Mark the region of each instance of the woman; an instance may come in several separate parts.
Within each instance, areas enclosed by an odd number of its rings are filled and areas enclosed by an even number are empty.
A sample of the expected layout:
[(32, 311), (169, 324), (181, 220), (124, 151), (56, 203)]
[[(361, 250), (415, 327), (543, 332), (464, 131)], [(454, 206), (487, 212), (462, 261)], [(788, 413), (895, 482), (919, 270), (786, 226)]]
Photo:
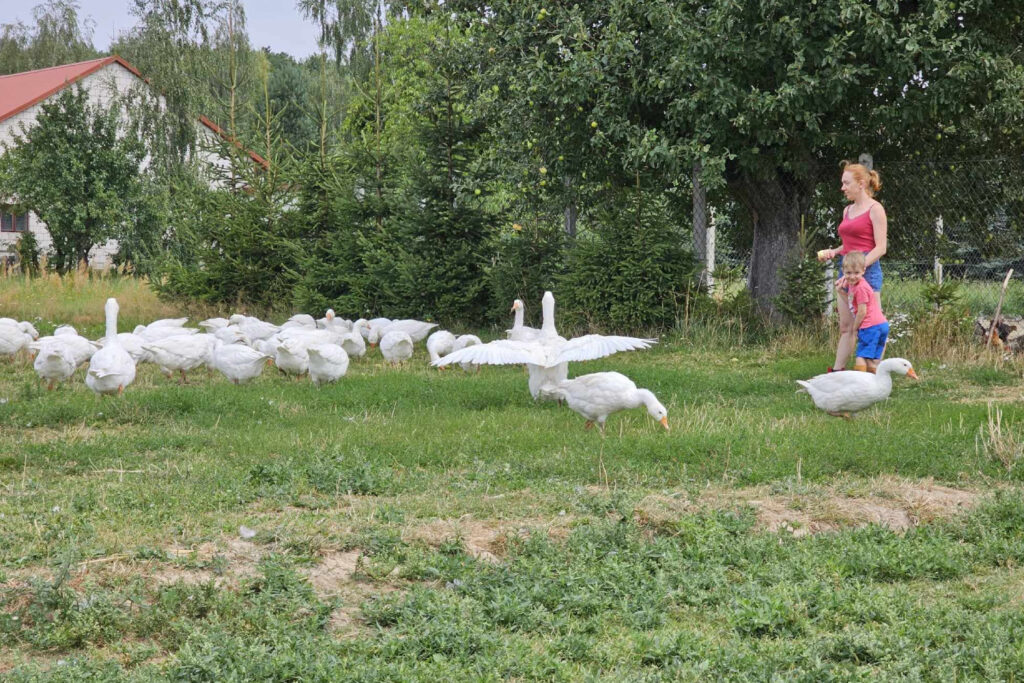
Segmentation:
[[(842, 271), (842, 256), (852, 251), (861, 251), (865, 253), (866, 269), (864, 278), (879, 297), (882, 286), (882, 272), (879, 260), (887, 251), (887, 218), (883, 206), (874, 199), (874, 194), (882, 187), (877, 171), (870, 171), (861, 164), (844, 163), (841, 179), (841, 190), (851, 203), (845, 209), (837, 231), (843, 245), (835, 249), (824, 249), (818, 252), (818, 260), (825, 261), (840, 255), (839, 270)], [(844, 370), (848, 359), (855, 347), (857, 331), (854, 327), (854, 318), (849, 308), (846, 289), (841, 278), (837, 283), (840, 336), (834, 364), (828, 371)]]

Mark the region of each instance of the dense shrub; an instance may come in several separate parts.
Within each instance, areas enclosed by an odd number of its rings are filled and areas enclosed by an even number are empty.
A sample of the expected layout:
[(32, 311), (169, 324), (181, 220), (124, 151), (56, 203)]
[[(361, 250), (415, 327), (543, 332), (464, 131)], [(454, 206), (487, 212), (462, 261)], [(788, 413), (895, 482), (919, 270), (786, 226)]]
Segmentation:
[(565, 274), (559, 278), (560, 325), (577, 324), (593, 329), (635, 331), (670, 328), (681, 318), (688, 292), (696, 290), (695, 281), (698, 267), (692, 253), (684, 248), (684, 236), (671, 222), (667, 208), (659, 199), (638, 193), (618, 208), (599, 211), (595, 217), (593, 229), (580, 235), (567, 258)]
[[(545, 290), (554, 289), (557, 276), (561, 273), (569, 244), (562, 226), (555, 221), (546, 221), (540, 217), (520, 218), (500, 231), (496, 238), (494, 264), (488, 273), (489, 285), (494, 302), (492, 308), (494, 313), (500, 316), (506, 316), (509, 307), (516, 298), (526, 302), (528, 311), (539, 311), (539, 303)], [(539, 326), (539, 318), (535, 322)]]

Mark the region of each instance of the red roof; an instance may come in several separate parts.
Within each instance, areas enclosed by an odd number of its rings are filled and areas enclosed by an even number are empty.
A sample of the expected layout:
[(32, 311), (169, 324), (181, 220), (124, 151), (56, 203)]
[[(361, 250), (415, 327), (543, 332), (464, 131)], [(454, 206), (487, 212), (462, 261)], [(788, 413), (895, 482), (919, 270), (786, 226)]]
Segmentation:
[[(110, 64), (115, 63), (119, 64), (141, 79), (142, 75), (135, 67), (117, 55), (102, 58), (8, 75), (0, 76), (0, 122), (5, 120), (42, 101), (71, 84), (76, 82)], [(240, 144), (214, 123), (204, 116), (200, 116), (199, 121), (219, 136), (241, 148)], [(256, 153), (245, 150), (254, 161), (265, 168), (269, 167), (268, 162)]]
[(75, 63), (8, 75), (0, 76), (0, 122), (42, 101), (67, 86), (97, 71), (107, 65), (116, 62), (142, 79), (138, 70), (119, 56), (114, 55), (107, 57)]

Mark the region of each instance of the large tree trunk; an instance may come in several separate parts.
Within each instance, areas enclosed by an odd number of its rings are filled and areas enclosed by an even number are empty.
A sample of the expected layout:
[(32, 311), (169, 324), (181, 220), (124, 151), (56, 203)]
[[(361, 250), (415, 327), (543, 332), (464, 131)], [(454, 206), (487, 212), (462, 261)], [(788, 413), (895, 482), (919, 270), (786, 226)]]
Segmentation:
[(781, 269), (788, 265), (797, 253), (801, 215), (807, 208), (811, 191), (811, 183), (802, 183), (782, 172), (771, 178), (756, 178), (743, 174), (729, 179), (729, 186), (735, 195), (750, 212), (753, 224), (753, 242), (748, 274), (748, 289), (759, 310), (775, 323), (782, 320), (773, 300), (781, 293)]

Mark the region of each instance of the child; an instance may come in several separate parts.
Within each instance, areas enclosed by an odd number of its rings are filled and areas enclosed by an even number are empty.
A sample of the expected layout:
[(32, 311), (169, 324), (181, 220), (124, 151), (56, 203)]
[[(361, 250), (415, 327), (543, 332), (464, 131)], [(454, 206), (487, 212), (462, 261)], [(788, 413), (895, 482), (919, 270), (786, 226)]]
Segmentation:
[(882, 312), (878, 295), (864, 278), (865, 268), (865, 256), (863, 252), (853, 251), (844, 256), (843, 267), (844, 276), (837, 284), (837, 288), (845, 288), (851, 312), (854, 317), (854, 326), (857, 331), (856, 357), (854, 369), (874, 373), (883, 354), (889, 330), (889, 325)]

